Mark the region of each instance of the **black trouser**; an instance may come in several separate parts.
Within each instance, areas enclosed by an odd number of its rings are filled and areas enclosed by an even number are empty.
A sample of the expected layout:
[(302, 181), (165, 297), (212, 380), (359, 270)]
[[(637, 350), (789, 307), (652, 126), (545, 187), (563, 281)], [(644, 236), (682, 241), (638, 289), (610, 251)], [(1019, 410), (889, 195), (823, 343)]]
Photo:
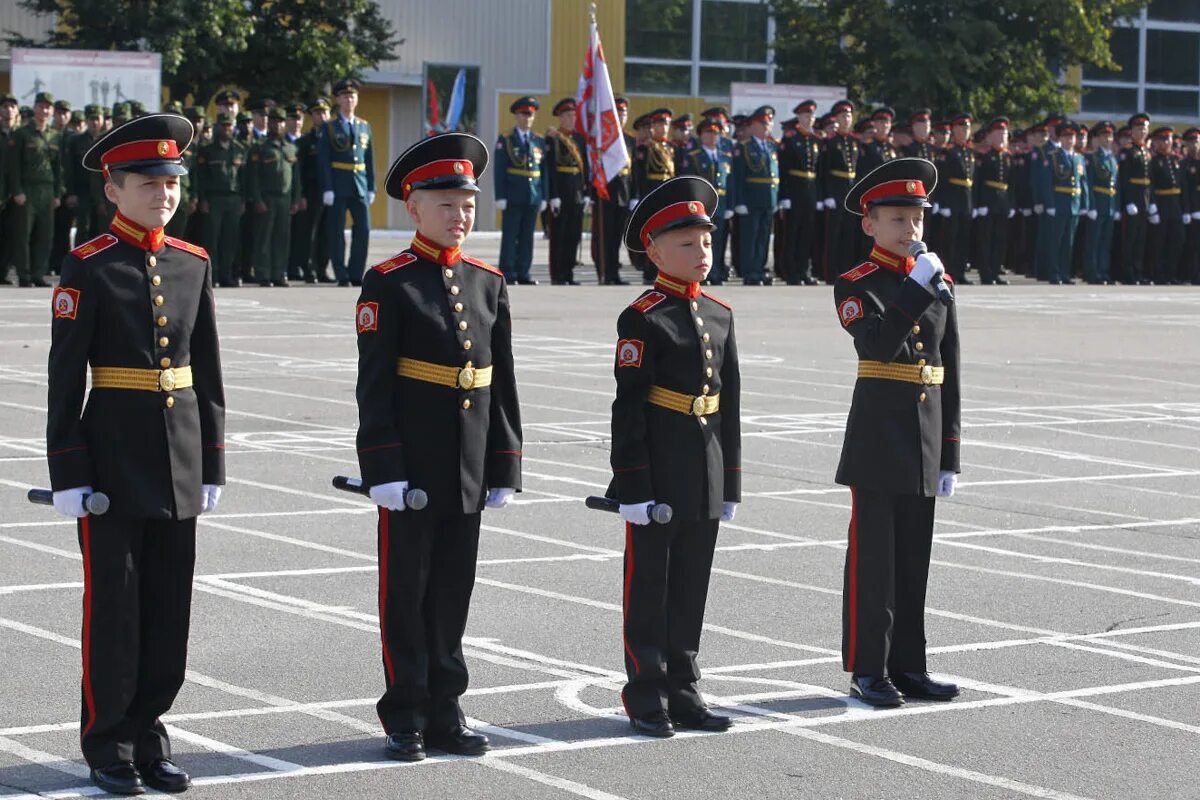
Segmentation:
[(597, 268), (602, 282), (611, 283), (619, 279), (620, 255), (620, 248), (627, 216), (627, 209), (621, 204), (608, 200), (597, 199), (593, 209), (593, 250), (598, 261)]
[(894, 495), (853, 486), (851, 490), (853, 503), (844, 576), (842, 653), (844, 670), (857, 675), (877, 675), (926, 671), (924, 611), (934, 517), (935, 499), (912, 495)]
[(81, 742), (82, 753), (91, 768), (102, 768), (124, 760), (145, 763), (172, 756), (168, 735), (159, 717), (169, 710), (185, 678), (192, 583), (195, 558), (195, 517), (180, 521), (126, 518), (108, 514), (79, 519), (78, 534), (84, 569), (82, 648), (83, 660)]
[(481, 515), (408, 510), (396, 513), (379, 508), (378, 543), (380, 573), (379, 608), (386, 690), (376, 706), (379, 718), (387, 734), (410, 730), (445, 731), (465, 721), (458, 700), (468, 687), (468, 672), (461, 647), (474, 583)]
[(549, 269), (552, 282), (560, 283), (574, 280), (574, 269), (582, 233), (583, 205), (567, 199), (563, 201), (558, 212), (550, 215), (550, 238)]
[(954, 280), (962, 282), (970, 254), (971, 208), (951, 208), (951, 217), (943, 219), (941, 226), (943, 231), (942, 258), (946, 271)]
[(860, 217), (848, 213), (840, 204), (828, 212), (828, 220), (824, 272), (824, 277), (827, 282), (834, 282), (841, 274), (854, 267), (859, 261), (856, 249), (858, 244), (856, 232), (861, 226)]
[(1007, 217), (1008, 209), (999, 204), (995, 204), (989, 207), (989, 213), (984, 217), (977, 219), (979, 239), (976, 250), (979, 261), (978, 270), (981, 279), (986, 282), (993, 282), (999, 277), (1003, 259), (1007, 257), (1008, 247), (1009, 220)]
[(1170, 198), (1160, 202), (1160, 224), (1151, 226), (1150, 241), (1151, 258), (1150, 263), (1154, 273), (1154, 280), (1159, 283), (1171, 283), (1179, 281), (1179, 269), (1182, 259), (1186, 233), (1186, 229), (1182, 221), (1182, 212), (1178, 199)]
[[(789, 284), (801, 283), (812, 278), (810, 258), (813, 248), (813, 238), (816, 221), (815, 200), (802, 197), (798, 197), (792, 200), (793, 206), (786, 213), (786, 251), (784, 261), (786, 272), (784, 276)], [(777, 266), (776, 273), (783, 272)]]
[(1121, 245), (1121, 262), (1126, 282), (1131, 283), (1146, 279), (1144, 269), (1146, 248), (1147, 221), (1146, 211), (1143, 207), (1136, 215), (1131, 215), (1126, 212), (1122, 214), (1120, 229)]
[(674, 716), (693, 715), (706, 707), (695, 683), (701, 678), (697, 660), (711, 567), (719, 524), (716, 519), (637, 526), (627, 523), (624, 563), (624, 654), (628, 680), (621, 694), (624, 707), (629, 717), (644, 717), (664, 709)]

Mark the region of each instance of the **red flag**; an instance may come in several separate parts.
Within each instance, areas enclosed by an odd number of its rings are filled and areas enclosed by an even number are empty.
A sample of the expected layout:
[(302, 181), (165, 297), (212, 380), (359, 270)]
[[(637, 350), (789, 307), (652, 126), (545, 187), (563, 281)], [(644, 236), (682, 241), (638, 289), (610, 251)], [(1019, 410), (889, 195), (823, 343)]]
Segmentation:
[(576, 129), (586, 138), (592, 174), (592, 182), (600, 199), (608, 200), (607, 183), (629, 164), (629, 155), (617, 115), (611, 82), (594, 16), (591, 22), (591, 35), (576, 94)]
[(437, 93), (435, 86), (431, 78), (427, 80), (427, 91), (429, 99), (429, 126), (428, 135), (432, 135), (436, 133), (437, 126), (440, 120)]

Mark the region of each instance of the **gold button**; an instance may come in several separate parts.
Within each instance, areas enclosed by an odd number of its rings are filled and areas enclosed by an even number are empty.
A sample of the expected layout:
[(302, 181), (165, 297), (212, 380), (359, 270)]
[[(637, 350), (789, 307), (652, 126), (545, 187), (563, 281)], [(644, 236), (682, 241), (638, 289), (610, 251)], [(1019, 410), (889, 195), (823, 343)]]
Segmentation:
[(453, 277), (453, 270), (447, 267), (444, 271), (444, 275), (448, 278), (449, 278)]
[(152, 268), (157, 265), (157, 260), (155, 256), (149, 255), (147, 259), (147, 265)]
[(471, 341), (469, 339), (464, 341), (462, 346), (464, 350), (468, 350), (471, 349), (472, 345)]
[(472, 404), (470, 399), (464, 399), (462, 403), (462, 407), (464, 410), (468, 410), (471, 408)]
[(919, 324), (914, 324), (911, 330), (913, 334), (920, 334), (921, 330)]
[(703, 395), (707, 395), (710, 391), (710, 386), (706, 384), (702, 386), (702, 393)]
[(919, 396), (919, 401), (921, 402), (925, 402), (927, 398), (927, 394), (923, 391)]
[(452, 295), (457, 295), (461, 292), (457, 285), (452, 285), (449, 290)]
[(160, 337), (158, 341), (159, 347), (164, 348), (168, 346), (169, 342), (168, 337)]
[(710, 377), (711, 378), (713, 374), (713, 370), (711, 367), (707, 367), (706, 370), (706, 377)]
[(710, 341), (710, 334), (706, 332), (702, 335), (702, 340), (706, 343)]
[(168, 357), (163, 357), (160, 361), (160, 367), (167, 370), (171, 365), (171, 359)]
[(152, 277), (152, 285), (157, 286), (161, 284), (161, 275), (156, 275)]
[(711, 349), (705, 351), (705, 355), (706, 359), (712, 359), (713, 355), (713, 353)]
[(923, 342), (917, 342), (915, 345), (915, 349), (918, 351), (923, 351), (924, 347), (924, 346)]
[(454, 305), (454, 311), (460, 313), (464, 310), (464, 306), (460, 301)]
[(165, 300), (164, 296), (159, 295), (154, 298), (154, 302), (156, 306), (161, 306), (164, 304)]
[(460, 321), (458, 326), (459, 330), (463, 331), (467, 330), (468, 326), (468, 322), (464, 320)]
[(166, 316), (161, 316), (157, 318), (157, 324), (159, 327), (163, 327), (167, 325), (168, 320)]
[(175, 403), (175, 398), (171, 396), (168, 396), (165, 401), (166, 408), (172, 408)]
[(927, 363), (925, 359), (919, 359), (917, 363), (918, 368), (919, 367), (924, 367)]
[(696, 324), (699, 326), (703, 326), (704, 322), (702, 318), (697, 317), (696, 320)]

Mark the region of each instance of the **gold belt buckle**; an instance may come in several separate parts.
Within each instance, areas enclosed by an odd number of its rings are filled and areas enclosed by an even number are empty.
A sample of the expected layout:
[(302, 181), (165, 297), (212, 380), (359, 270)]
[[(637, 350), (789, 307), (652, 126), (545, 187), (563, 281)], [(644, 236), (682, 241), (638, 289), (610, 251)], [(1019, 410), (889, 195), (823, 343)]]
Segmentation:
[(705, 398), (701, 396), (698, 396), (693, 399), (691, 406), (692, 414), (696, 416), (703, 416), (706, 407)]
[(923, 385), (929, 386), (933, 384), (934, 374), (933, 367), (927, 365), (920, 368), (920, 379)]
[(158, 386), (160, 391), (167, 392), (173, 391), (176, 387), (177, 382), (175, 373), (173, 369), (169, 368), (160, 371), (158, 378)]
[(474, 388), (476, 377), (476, 370), (469, 364), (459, 371), (457, 382), (459, 387), (464, 390), (469, 390)]

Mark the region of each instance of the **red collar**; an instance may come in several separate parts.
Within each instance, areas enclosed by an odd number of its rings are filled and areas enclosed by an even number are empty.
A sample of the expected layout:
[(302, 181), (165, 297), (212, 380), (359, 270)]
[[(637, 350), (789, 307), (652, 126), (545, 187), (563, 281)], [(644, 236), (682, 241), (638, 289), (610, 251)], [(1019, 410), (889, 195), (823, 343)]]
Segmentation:
[(916, 259), (910, 257), (901, 257), (886, 250), (876, 245), (872, 247), (869, 257), (870, 261), (888, 270), (906, 276), (912, 269)]
[(700, 284), (696, 282), (685, 282), (660, 272), (653, 287), (675, 297), (691, 300), (697, 298), (701, 293)]
[(462, 250), (457, 246), (443, 249), (418, 232), (410, 245), (410, 249), (424, 258), (444, 266), (452, 265), (460, 261), (462, 257)]
[(130, 220), (118, 211), (110, 224), (110, 229), (114, 235), (136, 248), (152, 252), (158, 251), (162, 247), (165, 238), (164, 229), (161, 227), (149, 230)]

